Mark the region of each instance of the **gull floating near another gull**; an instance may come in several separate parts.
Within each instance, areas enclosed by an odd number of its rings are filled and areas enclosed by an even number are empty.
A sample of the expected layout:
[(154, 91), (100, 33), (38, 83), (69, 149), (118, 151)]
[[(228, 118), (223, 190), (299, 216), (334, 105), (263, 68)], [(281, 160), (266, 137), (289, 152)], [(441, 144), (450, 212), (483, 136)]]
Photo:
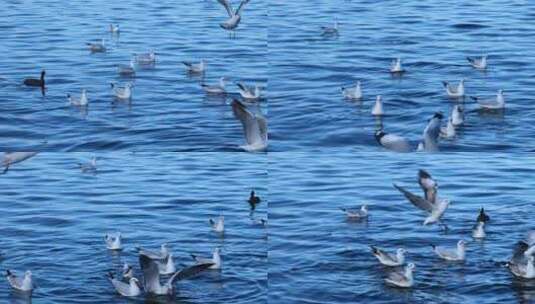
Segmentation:
[(405, 256), (406, 250), (402, 248), (398, 248), (395, 255), (391, 254), (388, 253), (374, 246), (370, 246), (371, 250), (372, 248), (372, 253), (378, 260), (382, 265), (393, 267), (394, 266), (400, 266), (404, 265), (405, 261)]
[(132, 58), (127, 66), (123, 64), (117, 66), (117, 70), (119, 74), (119, 75), (124, 76), (132, 77), (135, 76), (135, 60), (136, 59)]
[(346, 98), (347, 99), (358, 100), (362, 98), (362, 94), (361, 83), (360, 81), (357, 81), (356, 85), (353, 87), (341, 87), (342, 93), (345, 99)]
[(128, 280), (129, 284), (115, 278), (112, 272), (108, 272), (108, 278), (111, 283), (117, 292), (121, 295), (127, 297), (136, 297), (140, 295), (142, 291), (140, 283), (137, 278), (133, 278), (133, 277)]
[(104, 39), (100, 39), (98, 42), (88, 43), (85, 44), (89, 46), (89, 50), (93, 53), (104, 52), (106, 52), (107, 48), (106, 48)]
[(387, 133), (381, 130), (377, 130), (374, 136), (377, 142), (386, 149), (398, 152), (410, 152), (412, 149), (409, 141), (405, 138), (401, 136)]
[(67, 94), (68, 103), (71, 105), (77, 106), (81, 106), (82, 107), (88, 105), (89, 101), (88, 100), (87, 93), (86, 89), (82, 89), (82, 91), (79, 99), (78, 99), (74, 97), (70, 94)]
[(443, 80), (443, 84), (446, 90), (448, 96), (454, 98), (459, 98), (464, 96), (465, 94), (465, 89), (464, 84), (465, 80), (464, 78), (460, 80), (459, 85), (455, 86)]
[(413, 274), (413, 270), (415, 269), (415, 265), (412, 263), (410, 263), (405, 267), (404, 271), (394, 271), (390, 272), (388, 276), (385, 280), (386, 283), (392, 286), (397, 287), (404, 288), (408, 288), (412, 287), (414, 283)]
[(376, 116), (380, 116), (384, 115), (383, 104), (381, 95), (377, 95), (375, 103), (373, 108), (371, 112), (372, 115)]
[(216, 222), (212, 219), (209, 219), (209, 222), (211, 226), (213, 231), (220, 233), (223, 233), (224, 231), (224, 217), (220, 215)]
[(483, 70), (487, 68), (487, 59), (488, 55), (483, 55), (483, 56), (479, 58), (471, 57), (466, 57), (466, 58), (471, 66), (477, 69), (479, 69)]
[(106, 234), (105, 236), (105, 240), (107, 249), (112, 250), (118, 250), (116, 251), (122, 250), (122, 234), (119, 232), (114, 235), (110, 234)]
[(391, 73), (396, 74), (404, 73), (405, 71), (402, 67), (401, 60), (402, 59), (398, 57), (398, 58), (392, 60), (390, 70)]
[(201, 86), (205, 92), (205, 93), (210, 94), (225, 94), (226, 92), (225, 85), (226, 87), (227, 78), (225, 77), (221, 77), (218, 82), (217, 84), (213, 85), (201, 84)]
[(125, 100), (127, 100), (131, 99), (132, 95), (132, 85), (131, 83), (127, 83), (122, 87), (118, 86), (114, 83), (110, 83), (113, 95), (118, 99)]
[(207, 264), (211, 263), (213, 265), (208, 268), (214, 270), (222, 269), (221, 268), (221, 257), (220, 252), (221, 254), (221, 249), (218, 247), (214, 249), (214, 250), (211, 258), (204, 258), (191, 254), (192, 258), (199, 264)]
[(497, 94), (495, 100), (483, 100), (480, 98), (475, 96), (471, 96), (472, 99), (478, 103), (481, 109), (488, 110), (497, 110), (505, 108), (505, 101), (503, 93), (503, 90), (500, 89)]
[(246, 99), (247, 100), (255, 100), (260, 99), (261, 95), (261, 91), (259, 86), (257, 85), (253, 86), (252, 88), (240, 82), (236, 83), (236, 84), (239, 88), (239, 92), (242, 98)]
[(134, 61), (139, 64), (144, 65), (151, 65), (155, 63), (156, 61), (156, 53), (152, 50), (151, 49), (148, 53), (136, 54), (134, 52), (133, 57)]
[(456, 249), (455, 250), (451, 250), (440, 247), (433, 245), (432, 246), (434, 252), (441, 258), (448, 261), (464, 261), (465, 259), (466, 247), (466, 242), (463, 240), (459, 240), (457, 243)]

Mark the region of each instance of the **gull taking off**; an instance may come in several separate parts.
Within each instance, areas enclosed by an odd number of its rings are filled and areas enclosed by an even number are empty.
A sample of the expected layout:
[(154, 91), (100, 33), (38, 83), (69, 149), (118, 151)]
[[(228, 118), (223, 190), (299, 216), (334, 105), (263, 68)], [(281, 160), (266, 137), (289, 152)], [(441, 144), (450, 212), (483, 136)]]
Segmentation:
[(246, 151), (251, 152), (256, 152), (263, 151), (268, 147), (267, 124), (267, 120), (260, 114), (255, 114), (248, 110), (243, 103), (235, 99), (234, 99), (231, 105), (234, 115), (241, 122), (247, 144), (239, 147)]
[(79, 99), (77, 99), (71, 95), (69, 94), (67, 94), (68, 103), (71, 105), (78, 106), (82, 107), (87, 105), (88, 103), (87, 93), (86, 89), (83, 89), (82, 91)]
[(191, 254), (192, 258), (199, 264), (211, 264), (213, 265), (208, 268), (214, 270), (221, 269), (221, 258), (220, 254), (221, 252), (220, 248), (215, 248), (212, 255), (212, 258), (204, 258)]
[(363, 204), (360, 209), (356, 209), (340, 208), (346, 215), (348, 219), (355, 220), (366, 219), (368, 216), (368, 206), (365, 204)]
[(413, 276), (413, 271), (415, 267), (414, 263), (409, 263), (405, 268), (403, 272), (394, 271), (390, 273), (389, 272), (388, 278), (385, 279), (385, 282), (390, 285), (396, 287), (404, 288), (408, 288), (412, 287), (414, 283)]
[(138, 247), (138, 252), (140, 255), (144, 255), (153, 260), (157, 263), (159, 270), (160, 275), (166, 275), (174, 273), (176, 269), (174, 262), (172, 253), (168, 250), (167, 244), (161, 244), (160, 252), (156, 252), (145, 249)]
[(466, 58), (471, 66), (477, 69), (485, 70), (487, 67), (487, 55), (485, 55), (480, 58), (468, 57), (466, 57)]
[(478, 97), (471, 96), (472, 99), (476, 101), (479, 105), (481, 109), (490, 110), (497, 110), (505, 108), (505, 101), (503, 93), (503, 90), (500, 89), (497, 94), (495, 100), (483, 100)]
[(212, 228), (212, 230), (218, 233), (223, 233), (224, 231), (224, 217), (220, 215), (217, 221), (212, 220), (214, 219), (209, 219), (209, 222)]
[(114, 235), (108, 234), (105, 235), (105, 240), (107, 249), (112, 250), (122, 250), (122, 236), (120, 232)]
[(438, 140), (440, 133), (441, 123), (443, 116), (441, 113), (437, 112), (429, 121), (423, 133), (423, 150), (427, 152), (438, 152)]
[(377, 95), (376, 100), (376, 101), (372, 110), (371, 114), (375, 116), (380, 116), (384, 115), (382, 99), (381, 95)]
[(440, 222), (441, 217), (442, 217), (449, 205), (450, 201), (446, 199), (438, 199), (438, 195), (433, 203), (419, 196), (412, 193), (398, 185), (394, 184), (394, 187), (399, 191), (416, 207), (427, 212), (428, 214), (423, 223), (423, 225), (431, 224), (436, 222)]
[(21, 279), (19, 278), (13, 273), (9, 270), (6, 270), (6, 278), (12, 288), (17, 291), (25, 293), (30, 293), (34, 290), (34, 286), (32, 278), (32, 272), (30, 271), (26, 271), (23, 278)]
[(11, 165), (21, 162), (30, 158), (34, 156), (40, 152), (5, 152), (2, 159), (1, 164), (4, 168), (3, 172), (1, 173), (3, 174), (7, 173)]
[(109, 272), (108, 274), (108, 278), (111, 283), (117, 292), (121, 295), (127, 297), (136, 297), (140, 295), (142, 290), (141, 291), (141, 286), (139, 281), (137, 280), (139, 279), (133, 278), (133, 277), (129, 279), (128, 283), (126, 283), (122, 281), (115, 278), (114, 277), (113, 273)]
[(186, 69), (189, 73), (202, 73), (205, 71), (206, 65), (204, 59), (201, 59), (199, 63), (195, 63), (189, 62), (184, 61), (182, 62)]
[(236, 84), (239, 88), (239, 92), (242, 97), (243, 98), (247, 100), (256, 100), (260, 98), (261, 96), (260, 86), (256, 85), (252, 88), (240, 82)]
[(391, 73), (402, 73), (406, 71), (402, 68), (401, 60), (402, 59), (398, 57), (398, 58), (392, 60), (390, 70)]
[(450, 250), (433, 245), (432, 246), (434, 252), (441, 258), (448, 261), (465, 261), (466, 243), (464, 240), (458, 240), (456, 250)]
[(356, 85), (353, 87), (343, 87), (341, 88), (343, 96), (343, 97), (347, 99), (358, 100), (362, 98), (362, 92), (361, 85), (360, 81), (357, 81)]
[(227, 12), (229, 16), (229, 19), (224, 22), (220, 24), (221, 28), (231, 31), (235, 30), (238, 26), (241, 20), (241, 12), (243, 8), (250, 0), (241, 0), (240, 4), (236, 10), (234, 11), (229, 1), (230, 0), (218, 0), (219, 3), (223, 5)]
[(375, 138), (378, 143), (386, 149), (398, 152), (410, 152), (412, 149), (409, 142), (406, 138), (394, 134), (390, 134), (385, 132), (381, 130), (377, 130), (375, 134)]
[(111, 83), (111, 87), (113, 95), (118, 99), (124, 100), (128, 100), (131, 99), (132, 95), (132, 85), (131, 83), (127, 83), (122, 87), (115, 85), (117, 84)]
[(400, 266), (404, 265), (405, 261), (405, 256), (406, 250), (402, 248), (398, 248), (395, 255), (391, 254), (388, 253), (374, 246), (370, 246), (372, 250), (372, 254), (377, 258), (382, 265), (389, 266)]
[(205, 93), (210, 94), (225, 94), (226, 92), (225, 85), (226, 87), (226, 81), (227, 81), (226, 77), (221, 77), (218, 82), (218, 84), (213, 85), (201, 84), (201, 86), (205, 92)]
[(106, 52), (107, 49), (106, 48), (105, 44), (104, 39), (100, 39), (98, 42), (90, 43), (85, 43), (89, 46), (89, 50), (93, 53), (102, 52)]
[(465, 78), (461, 79), (458, 85), (457, 86), (453, 86), (453, 85), (443, 80), (443, 84), (446, 90), (448, 96), (454, 98), (459, 98), (464, 96), (465, 94), (465, 90), (464, 86)]

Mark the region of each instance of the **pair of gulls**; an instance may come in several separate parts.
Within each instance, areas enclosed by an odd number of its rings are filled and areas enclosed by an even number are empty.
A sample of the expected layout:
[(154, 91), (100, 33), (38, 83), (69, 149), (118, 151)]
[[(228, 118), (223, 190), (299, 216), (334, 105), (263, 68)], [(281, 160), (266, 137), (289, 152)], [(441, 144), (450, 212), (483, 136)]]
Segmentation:
[(135, 77), (136, 73), (136, 67), (135, 69), (136, 64), (141, 65), (150, 66), (156, 64), (156, 53), (152, 50), (148, 51), (150, 52), (139, 54), (133, 54), (128, 65), (121, 64), (117, 66), (117, 71), (120, 76), (127, 77)]
[[(495, 98), (483, 98), (475, 96), (470, 96), (471, 99), (478, 103), (479, 107), (484, 110), (497, 110), (505, 108), (505, 100), (502, 88), (497, 93)], [(446, 90), (448, 97), (453, 98), (463, 98), (465, 95), (465, 86), (464, 88), (465, 79), (461, 79), (457, 85), (454, 85), (448, 82), (444, 81), (443, 84)]]
[(243, 103), (238, 100), (234, 99), (231, 104), (234, 115), (242, 124), (244, 134), (247, 144), (239, 147), (248, 152), (258, 152), (265, 151), (268, 145), (267, 122), (266, 118), (260, 113), (252, 113)]
[[(131, 100), (132, 96), (132, 87), (134, 86), (130, 83), (126, 83), (125, 85), (121, 86), (114, 83), (110, 83), (112, 93), (115, 98), (119, 100)], [(87, 94), (87, 90), (83, 88), (79, 97), (75, 97), (71, 94), (67, 94), (68, 104), (73, 106), (84, 107), (88, 105), (89, 101)]]
[(40, 152), (5, 152), (2, 158), (1, 162), (1, 166), (4, 168), (1, 174), (3, 174), (7, 173), (10, 167), (15, 164), (26, 160), (34, 156)]

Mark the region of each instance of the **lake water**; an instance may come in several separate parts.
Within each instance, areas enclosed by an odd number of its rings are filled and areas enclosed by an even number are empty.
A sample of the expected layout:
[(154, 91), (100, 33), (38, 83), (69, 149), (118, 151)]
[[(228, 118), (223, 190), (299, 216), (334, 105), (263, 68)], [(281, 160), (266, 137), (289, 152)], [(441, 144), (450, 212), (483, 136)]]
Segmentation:
[[(267, 218), (267, 178), (265, 157), (245, 154), (213, 153), (179, 154), (169, 153), (42, 153), (25, 162), (15, 165), (0, 180), (0, 211), (3, 215), (0, 231), (1, 270), (12, 269), (20, 273), (31, 269), (38, 287), (34, 292), (33, 303), (153, 303), (140, 297), (131, 301), (117, 295), (105, 276), (108, 271), (119, 271), (125, 261), (134, 266), (137, 277), (141, 276), (135, 246), (157, 249), (166, 241), (174, 254), (176, 266), (193, 264), (190, 253), (208, 256), (217, 245), (222, 248), (223, 267), (221, 271), (208, 271), (195, 278), (177, 283), (179, 293), (176, 300), (162, 301), (165, 303), (265, 303), (267, 296), (267, 230), (250, 219), (247, 198), (252, 187), (265, 200), (257, 208), (254, 218)], [(124, 250), (119, 255), (106, 250), (104, 234), (122, 231)], [(3, 275), (0, 287), (0, 303), (26, 303), (12, 293)], [(94, 155), (98, 155), (98, 174), (84, 174), (77, 168), (77, 162), (85, 162)], [(223, 238), (211, 231), (208, 218), (225, 215), (226, 232)]]

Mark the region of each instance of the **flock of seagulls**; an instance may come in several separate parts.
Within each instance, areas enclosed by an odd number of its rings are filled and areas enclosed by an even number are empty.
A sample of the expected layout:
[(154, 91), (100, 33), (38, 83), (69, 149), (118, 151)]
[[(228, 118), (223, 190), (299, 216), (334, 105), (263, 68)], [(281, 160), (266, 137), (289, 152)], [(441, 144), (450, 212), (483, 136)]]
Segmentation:
[[(236, 117), (242, 123), (247, 144), (242, 146), (249, 152), (260, 152), (267, 150), (267, 122), (260, 111), (260, 107), (256, 107), (258, 114), (254, 114), (244, 103), (253, 104), (262, 99), (262, 88), (257, 84), (250, 86), (240, 81), (236, 82), (239, 95), (244, 101), (233, 98), (232, 104), (234, 113), (245, 114)], [(150, 50), (146, 53), (132, 54), (129, 64), (123, 64), (117, 65), (117, 72), (119, 76), (129, 78), (136, 78), (136, 67), (154, 66), (157, 61), (157, 55), (154, 50)], [(243, 9), (250, 0), (242, 0), (234, 11), (229, 0), (217, 0), (227, 11), (229, 18), (219, 25), (234, 36), (242, 17)], [(132, 102), (134, 84), (131, 81), (123, 84), (111, 83), (111, 93), (117, 101)], [(227, 90), (226, 84), (229, 79), (222, 76), (217, 84), (211, 85), (205, 84), (203, 80), (200, 85), (205, 94), (226, 96), (232, 93)], [(91, 101), (87, 88), (81, 88), (79, 97), (71, 93), (67, 94), (67, 105), (78, 107), (85, 110)], [(183, 65), (188, 74), (204, 76), (208, 68), (207, 62), (202, 58), (199, 62), (182, 61)], [(108, 49), (104, 38), (95, 41), (86, 43), (88, 50), (92, 53), (106, 53)], [(28, 78), (24, 80), (23, 84), (30, 87), (40, 87), (44, 96), (45, 92), (45, 71), (43, 70), (39, 79), (33, 78)], [(117, 37), (122, 30), (117, 24), (110, 24), (108, 31)], [(242, 110), (236, 112), (234, 104), (238, 104)]]
[[(442, 219), (450, 204), (450, 200), (438, 196), (438, 183), (426, 170), (419, 170), (417, 181), (423, 193), (422, 197), (394, 183), (394, 186), (411, 204), (426, 214), (422, 225), (439, 224), (447, 231), (447, 226)], [(413, 273), (415, 269), (415, 263), (406, 263), (406, 249), (398, 248), (392, 252), (372, 245), (370, 247), (373, 255), (379, 263), (387, 267), (388, 271), (384, 280), (387, 285), (402, 288), (411, 288), (414, 284)], [(527, 238), (518, 242), (513, 250), (512, 258), (504, 264), (514, 276), (527, 279), (535, 278), (535, 266), (534, 262), (535, 246), (535, 231), (530, 231)], [(471, 242), (461, 238), (453, 248), (431, 244), (431, 251), (439, 258), (445, 261), (465, 262), (466, 258), (466, 246)], [(486, 238), (485, 227), (490, 220), (490, 216), (481, 208), (472, 229), (471, 237), (475, 240), (482, 240)], [(340, 208), (349, 220), (365, 220), (369, 217), (367, 204), (363, 204), (360, 209)]]

